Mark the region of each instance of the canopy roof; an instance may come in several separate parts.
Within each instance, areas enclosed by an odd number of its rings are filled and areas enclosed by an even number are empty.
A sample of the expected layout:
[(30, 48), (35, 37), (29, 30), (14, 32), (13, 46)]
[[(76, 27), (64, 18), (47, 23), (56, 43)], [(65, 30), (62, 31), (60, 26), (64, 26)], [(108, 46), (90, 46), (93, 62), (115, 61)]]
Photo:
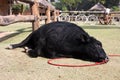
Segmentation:
[(54, 6), (45, 0), (17, 0), (19, 1), (31, 4), (35, 2), (34, 1), (38, 2), (39, 3), (45, 7), (45, 8), (49, 6), (50, 6), (51, 10), (54, 10), (56, 8)]
[(105, 11), (106, 10), (106, 6), (105, 8), (102, 4), (98, 3), (96, 4), (88, 10), (93, 11)]

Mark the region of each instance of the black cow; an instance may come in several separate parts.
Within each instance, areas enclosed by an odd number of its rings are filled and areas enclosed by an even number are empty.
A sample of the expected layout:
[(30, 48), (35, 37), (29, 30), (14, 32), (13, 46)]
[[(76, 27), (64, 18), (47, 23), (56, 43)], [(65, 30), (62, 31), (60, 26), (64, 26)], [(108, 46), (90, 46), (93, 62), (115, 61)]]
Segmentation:
[(28, 51), (27, 49), (29, 56), (35, 57), (40, 56), (41, 56), (49, 58), (68, 57), (70, 57), (80, 59), (88, 60), (92, 61), (96, 61), (101, 62), (99, 61), (107, 60), (108, 62), (108, 58), (103, 48), (102, 47), (102, 43), (94, 38), (90, 36), (80, 27), (75, 24), (66, 22), (54, 22), (42, 26), (37, 30), (33, 32), (24, 40), (20, 43), (18, 44), (14, 44), (9, 47), (10, 48), (12, 49), (20, 47), (28, 47)]

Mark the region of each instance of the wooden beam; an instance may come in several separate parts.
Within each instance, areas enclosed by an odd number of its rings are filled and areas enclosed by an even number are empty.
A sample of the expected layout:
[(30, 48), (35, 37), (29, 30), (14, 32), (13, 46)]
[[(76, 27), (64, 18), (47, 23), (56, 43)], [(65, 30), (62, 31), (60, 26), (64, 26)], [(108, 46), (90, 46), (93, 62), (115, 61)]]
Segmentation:
[(0, 16), (0, 26), (4, 26), (18, 22), (31, 22), (35, 20), (35, 16), (31, 15), (10, 15), (8, 16)]

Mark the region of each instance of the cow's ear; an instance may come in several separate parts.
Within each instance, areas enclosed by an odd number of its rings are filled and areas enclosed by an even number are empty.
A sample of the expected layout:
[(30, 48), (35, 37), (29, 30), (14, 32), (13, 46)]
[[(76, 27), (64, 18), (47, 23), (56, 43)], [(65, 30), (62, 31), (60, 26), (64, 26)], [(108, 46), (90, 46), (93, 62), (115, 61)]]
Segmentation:
[(90, 42), (90, 37), (87, 35), (82, 35), (81, 40), (84, 44), (85, 43)]
[(102, 43), (93, 37), (90, 37), (90, 40), (94, 42), (102, 47)]

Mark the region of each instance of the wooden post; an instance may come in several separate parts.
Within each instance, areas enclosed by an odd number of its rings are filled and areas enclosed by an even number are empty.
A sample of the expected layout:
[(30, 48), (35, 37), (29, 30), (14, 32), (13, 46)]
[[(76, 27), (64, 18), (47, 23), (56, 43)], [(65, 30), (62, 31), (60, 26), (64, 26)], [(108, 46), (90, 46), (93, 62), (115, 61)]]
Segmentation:
[(58, 17), (60, 14), (59, 10), (56, 10), (56, 14), (57, 18), (56, 17), (57, 21), (59, 21), (58, 18)]
[(9, 15), (12, 15), (12, 1), (10, 0), (9, 3)]
[(52, 21), (56, 22), (57, 20), (57, 16), (56, 11), (55, 9), (53, 13), (54, 17), (54, 20)]
[(20, 14), (23, 15), (24, 7), (22, 3), (21, 7), (21, 11)]
[(34, 22), (32, 22), (32, 30), (34, 31), (38, 29), (40, 25), (39, 16), (40, 18), (39, 11), (39, 3), (35, 0), (34, 0), (34, 4), (31, 5), (31, 7), (32, 13), (31, 11), (32, 15), (34, 15), (36, 18)]
[(59, 10), (56, 10), (56, 15), (59, 16), (60, 14)]
[(48, 6), (46, 11), (47, 21), (46, 19), (45, 24), (50, 23), (50, 19), (51, 18), (50, 14), (51, 16), (50, 11), (50, 6)]

